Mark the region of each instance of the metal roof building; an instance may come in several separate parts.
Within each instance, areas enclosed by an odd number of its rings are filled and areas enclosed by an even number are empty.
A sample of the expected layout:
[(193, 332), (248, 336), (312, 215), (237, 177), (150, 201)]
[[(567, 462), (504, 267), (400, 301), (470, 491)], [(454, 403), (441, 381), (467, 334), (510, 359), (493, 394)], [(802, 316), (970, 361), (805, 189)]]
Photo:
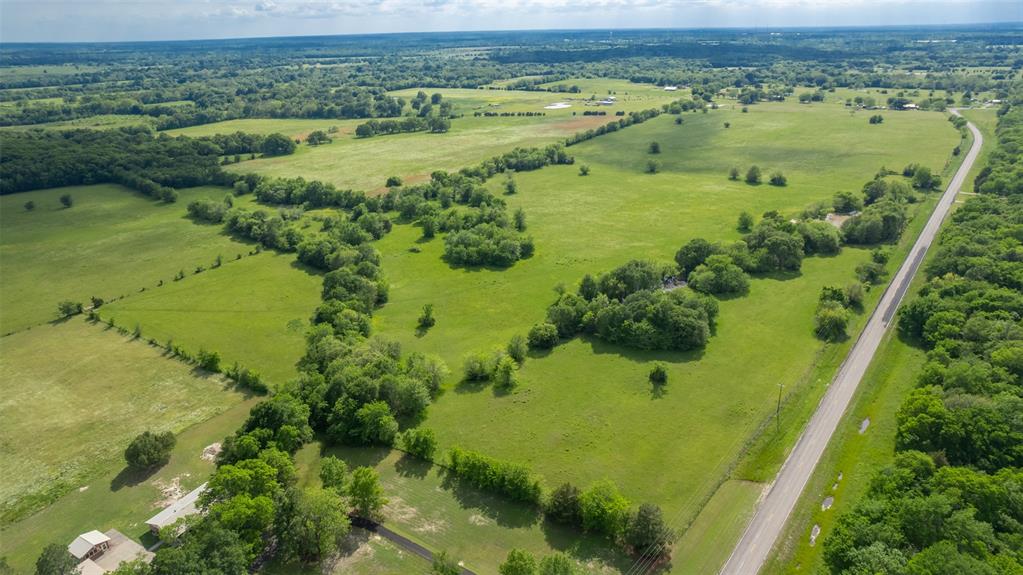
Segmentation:
[(156, 533), (165, 526), (172, 525), (180, 519), (199, 512), (196, 504), (199, 497), (208, 484), (204, 483), (146, 521), (146, 523), (153, 532)]

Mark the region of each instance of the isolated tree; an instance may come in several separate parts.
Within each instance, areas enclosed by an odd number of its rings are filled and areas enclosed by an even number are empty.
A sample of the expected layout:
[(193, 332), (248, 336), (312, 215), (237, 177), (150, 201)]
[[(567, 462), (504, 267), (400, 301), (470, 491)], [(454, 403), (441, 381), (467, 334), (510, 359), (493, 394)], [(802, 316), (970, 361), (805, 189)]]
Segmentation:
[(747, 233), (752, 230), (754, 223), (754, 217), (748, 212), (744, 211), (739, 214), (737, 225), (737, 230), (743, 233)]
[(632, 548), (634, 553), (645, 556), (662, 557), (670, 553), (671, 545), (675, 539), (675, 535), (664, 521), (662, 511), (657, 505), (647, 503), (640, 506), (635, 515), (631, 517), (624, 534), (624, 538), (627, 545)]
[(296, 146), (294, 141), (280, 133), (274, 133), (265, 137), (261, 147), (261, 152), (267, 156), (273, 156), (288, 155), (294, 153)]
[(36, 562), (36, 575), (73, 575), (77, 573), (77, 562), (69, 552), (66, 546), (55, 543), (51, 543), (45, 547)]
[(526, 551), (518, 549), (512, 549), (507, 556), (505, 561), (499, 567), (499, 571), (500, 575), (537, 575), (538, 571), (537, 561), (533, 555)]
[(433, 304), (425, 304), (422, 309), (422, 311), (417, 321), (418, 327), (423, 330), (431, 328), (435, 325), (436, 321), (433, 315)]
[(72, 207), (73, 203), (73, 197), (69, 194), (64, 194), (60, 196), (60, 201), (62, 205), (66, 208)]
[(658, 161), (650, 159), (647, 163), (646, 172), (652, 174), (656, 174), (660, 169), (660, 164)]
[(58, 311), (59, 317), (63, 318), (82, 313), (84, 307), (82, 303), (68, 300), (58, 303)]
[(769, 183), (774, 186), (785, 186), (787, 183), (787, 178), (779, 171), (775, 171), (770, 175)]
[(359, 467), (353, 471), (349, 487), (349, 497), (356, 514), (361, 517), (368, 518), (375, 518), (388, 500), (383, 497), (383, 491), (379, 483), (379, 477), (376, 471), (369, 467)]
[(659, 143), (655, 141), (650, 143), (647, 151), (651, 154), (658, 154), (662, 151)]
[(740, 171), (738, 167), (732, 167), (729, 172), (729, 180), (736, 181), (739, 179), (740, 175)]
[(399, 187), (403, 185), (403, 179), (398, 176), (389, 176), (386, 181), (385, 186), (389, 188), (394, 187)]
[(745, 183), (753, 185), (761, 183), (762, 176), (761, 169), (755, 165), (750, 167), (747, 171), (745, 178)]
[(511, 195), (517, 193), (517, 186), (516, 182), (513, 178), (509, 177), (505, 182), (505, 193)]
[(157, 434), (147, 430), (135, 437), (124, 452), (125, 459), (129, 467), (138, 470), (145, 470), (164, 465), (169, 461), (171, 453), (176, 444), (176, 439), (173, 433), (169, 431)]
[(590, 167), (589, 166), (585, 164), (581, 164), (579, 167), (579, 175), (581, 176), (585, 176), (589, 175), (590, 171)]
[(650, 382), (656, 385), (663, 385), (667, 383), (668, 377), (666, 366), (660, 362), (656, 362), (649, 373), (648, 378)]
[(681, 116), (677, 116), (674, 121), (676, 125), (682, 125), (684, 122), (683, 118)]
[(516, 209), (513, 216), (514, 224), (517, 231), (521, 232), (525, 231), (527, 226), (526, 221), (526, 213), (521, 207)]
[(730, 128), (730, 122), (724, 122), (724, 128), (726, 129)]
[(27, 211), (31, 211), (35, 209), (36, 206), (34, 201), (27, 201), (24, 205), (24, 209)]
[(347, 487), (349, 479), (348, 466), (344, 461), (332, 455), (321, 458), (321, 466), (319, 474), (322, 486), (327, 489), (331, 489), (340, 495), (344, 495), (347, 491)]

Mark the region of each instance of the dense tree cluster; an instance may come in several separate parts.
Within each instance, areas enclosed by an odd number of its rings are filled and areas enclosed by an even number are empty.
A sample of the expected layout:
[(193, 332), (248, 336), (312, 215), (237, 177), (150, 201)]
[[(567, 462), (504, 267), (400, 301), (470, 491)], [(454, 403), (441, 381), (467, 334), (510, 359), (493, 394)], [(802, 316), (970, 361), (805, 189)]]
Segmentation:
[[(595, 279), (587, 275), (577, 293), (565, 293), (547, 310), (547, 323), (554, 326), (560, 338), (570, 338), (580, 333), (592, 334), (607, 341), (641, 349), (686, 350), (702, 348), (709, 338), (718, 309), (714, 300), (685, 288), (667, 291), (662, 288), (666, 275), (665, 270), (652, 263), (635, 260)], [(539, 327), (530, 332), (530, 343), (541, 339), (538, 334), (546, 328)], [(537, 347), (546, 346), (546, 342), (533, 345)]]
[(230, 185), (235, 178), (221, 170), (218, 160), (222, 150), (209, 141), (180, 137), (173, 138), (163, 135), (154, 138), (150, 131), (138, 127), (103, 131), (83, 130), (61, 131), (13, 131), (4, 134), (4, 151), (0, 166), (0, 194), (55, 187), (111, 182), (129, 186), (159, 198), (163, 187), (188, 187), (211, 184)]
[(1019, 190), (1018, 152), (1009, 160), (1005, 151), (1015, 150), (1023, 132), (1023, 116), (1014, 111), (1002, 114), (999, 124), (999, 147), (989, 173), (1010, 185), (989, 187), (983, 195), (971, 199), (953, 213), (951, 224), (942, 231), (937, 253), (926, 269), (929, 281), (899, 313), (899, 329), (927, 349), (927, 362), (918, 377), (918, 385), (905, 400), (896, 415), (896, 461), (873, 477), (868, 493), (853, 510), (840, 518), (834, 532), (825, 539), (825, 559), (833, 572), (937, 573), (951, 571), (982, 574), (1023, 572), (1023, 527), (1023, 474), (1023, 438), (1021, 378), (1023, 374), (1023, 295), (1023, 265), (1015, 255), (1022, 249), (1017, 227), (1023, 212), (1013, 190)]
[(441, 116), (407, 116), (399, 120), (370, 120), (356, 127), (355, 136), (365, 138), (381, 135), (427, 131), (434, 133), (440, 133), (447, 132), (451, 126), (450, 118)]

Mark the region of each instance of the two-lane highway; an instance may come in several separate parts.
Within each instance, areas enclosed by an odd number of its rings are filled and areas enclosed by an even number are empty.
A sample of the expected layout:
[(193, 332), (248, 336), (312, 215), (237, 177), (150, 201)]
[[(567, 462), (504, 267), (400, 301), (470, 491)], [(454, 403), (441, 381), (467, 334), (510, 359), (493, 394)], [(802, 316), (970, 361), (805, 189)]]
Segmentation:
[(804, 431), (786, 460), (743, 535), (720, 573), (724, 575), (756, 575), (766, 560), (827, 445), (838, 425), (916, 273), (976, 159), (983, 144), (983, 136), (972, 123), (967, 125), (973, 136), (974, 142), (906, 259), (874, 310), (865, 328), (853, 346)]

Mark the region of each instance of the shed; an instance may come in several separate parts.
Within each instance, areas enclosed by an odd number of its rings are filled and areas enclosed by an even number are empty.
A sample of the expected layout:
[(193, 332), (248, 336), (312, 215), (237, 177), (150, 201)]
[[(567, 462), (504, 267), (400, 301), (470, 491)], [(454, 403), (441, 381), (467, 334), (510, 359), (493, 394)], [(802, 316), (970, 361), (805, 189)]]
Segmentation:
[(80, 535), (68, 546), (68, 550), (77, 560), (90, 559), (101, 554), (109, 548), (110, 537), (97, 530), (93, 530)]
[(198, 512), (196, 504), (199, 497), (205, 489), (208, 484), (204, 483), (203, 484), (174, 502), (145, 522), (152, 532), (157, 533), (164, 527), (172, 525), (180, 519), (194, 514)]

